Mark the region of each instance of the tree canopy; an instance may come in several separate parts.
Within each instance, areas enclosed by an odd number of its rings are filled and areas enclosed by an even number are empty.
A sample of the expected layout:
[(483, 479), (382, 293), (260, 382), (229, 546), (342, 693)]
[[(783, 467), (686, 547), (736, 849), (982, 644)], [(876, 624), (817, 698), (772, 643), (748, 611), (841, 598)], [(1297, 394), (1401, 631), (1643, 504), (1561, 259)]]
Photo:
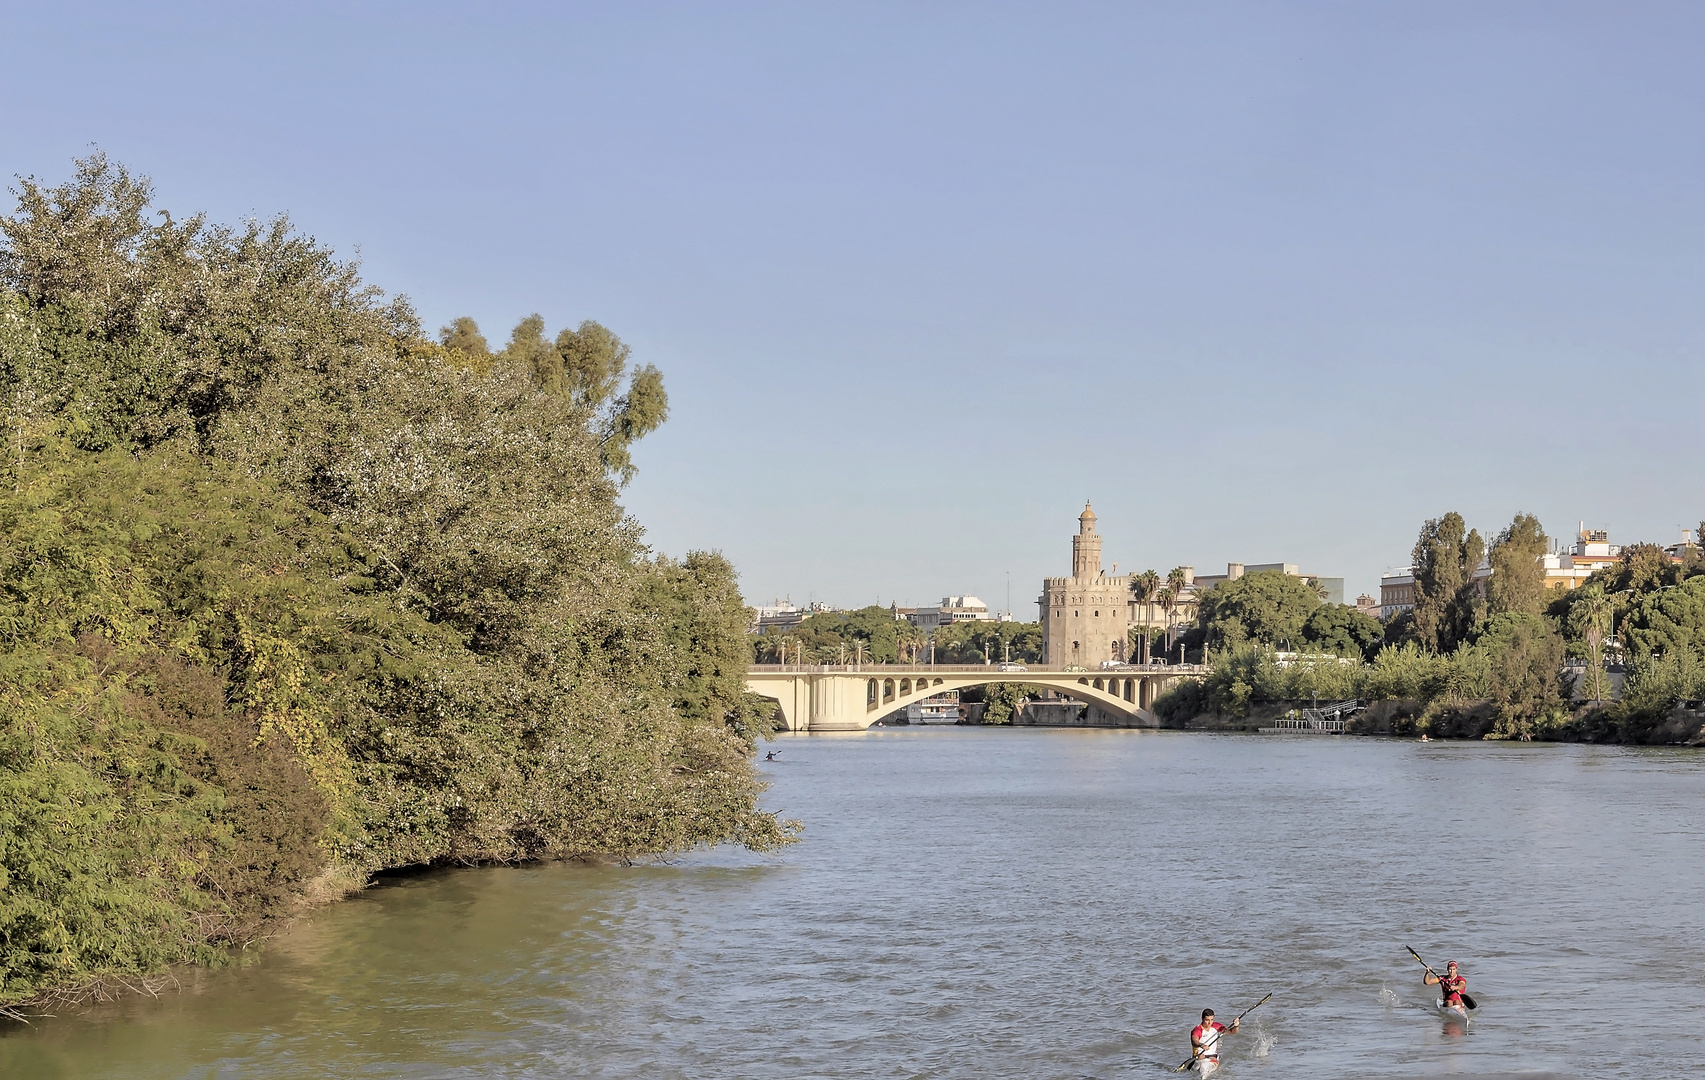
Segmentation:
[(1482, 614), (1483, 605), (1472, 576), (1484, 556), (1484, 543), (1477, 531), (1468, 529), (1461, 515), (1451, 511), (1440, 518), (1428, 520), (1422, 528), (1412, 553), (1414, 585), (1413, 627), (1421, 643), (1441, 653), (1449, 653), (1469, 635)]
[(141, 973), (181, 959), (206, 959), (315, 891), (356, 884), (380, 867), (436, 862), (662, 854), (730, 840), (763, 850), (787, 841), (790, 830), (756, 805), (762, 786), (749, 761), (766, 710), (743, 693), (743, 611), (728, 562), (710, 553), (654, 557), (616, 499), (633, 466), (627, 449), (665, 416), (661, 384), (593, 323), (558, 339), (562, 386), (547, 358), (492, 354), (470, 319), (429, 341), (405, 300), (389, 298), (284, 218), (224, 226), (154, 210), (150, 184), (96, 153), (61, 186), (22, 180), (16, 213), (0, 219), (0, 381), (6, 448), (0, 470), (0, 802), (0, 1005), (104, 973)]
[(1493, 541), (1489, 554), (1489, 561), (1492, 574), (1488, 588), (1488, 611), (1491, 616), (1506, 613), (1539, 614), (1546, 605), (1545, 572), (1541, 559), (1547, 553), (1549, 541), (1536, 517), (1521, 512)]
[(1317, 590), (1304, 579), (1277, 571), (1256, 571), (1233, 580), (1219, 582), (1198, 598), (1198, 622), (1207, 631), (1209, 648), (1229, 648), (1248, 641), (1274, 647), (1297, 648), (1304, 644), (1303, 628), (1310, 616), (1323, 603)]
[(1379, 621), (1348, 605), (1323, 603), (1312, 611), (1302, 626), (1301, 635), (1309, 651), (1330, 654), (1343, 657), (1372, 659), (1384, 641), (1384, 630)]
[(1000, 663), (1008, 659), (1016, 663), (1035, 663), (1041, 661), (1042, 627), (1040, 623), (1023, 623), (1008, 621), (967, 621), (943, 626), (936, 629), (931, 639), (936, 663), (952, 664)]

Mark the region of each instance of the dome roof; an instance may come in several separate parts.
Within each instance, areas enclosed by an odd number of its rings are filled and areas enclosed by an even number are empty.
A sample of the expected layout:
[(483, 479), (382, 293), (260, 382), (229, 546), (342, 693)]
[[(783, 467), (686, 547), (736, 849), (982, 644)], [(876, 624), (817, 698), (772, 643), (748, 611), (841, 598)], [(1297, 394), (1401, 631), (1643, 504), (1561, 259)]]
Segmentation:
[(1080, 516), (1080, 521), (1091, 521), (1096, 520), (1096, 516), (1090, 506), (1087, 500), (1084, 512)]

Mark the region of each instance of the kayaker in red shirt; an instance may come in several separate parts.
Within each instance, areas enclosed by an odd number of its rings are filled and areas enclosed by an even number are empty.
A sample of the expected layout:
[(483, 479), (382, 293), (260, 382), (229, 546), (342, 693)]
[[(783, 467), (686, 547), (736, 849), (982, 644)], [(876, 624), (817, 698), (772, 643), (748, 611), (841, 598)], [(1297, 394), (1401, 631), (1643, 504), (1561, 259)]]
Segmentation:
[(1424, 983), (1428, 985), (1437, 984), (1440, 988), (1444, 1005), (1448, 1007), (1459, 1007), (1463, 1005), (1461, 994), (1466, 988), (1466, 979), (1460, 975), (1457, 962), (1453, 960), (1448, 962), (1446, 975), (1440, 976), (1429, 970), (1424, 974)]
[(1213, 1009), (1205, 1009), (1202, 1015), (1202, 1022), (1192, 1030), (1190, 1038), (1194, 1060), (1198, 1063), (1207, 1062), (1218, 1065), (1218, 1043), (1223, 1034), (1237, 1034), (1240, 1022), (1235, 1018), (1229, 1027), (1215, 1022)]

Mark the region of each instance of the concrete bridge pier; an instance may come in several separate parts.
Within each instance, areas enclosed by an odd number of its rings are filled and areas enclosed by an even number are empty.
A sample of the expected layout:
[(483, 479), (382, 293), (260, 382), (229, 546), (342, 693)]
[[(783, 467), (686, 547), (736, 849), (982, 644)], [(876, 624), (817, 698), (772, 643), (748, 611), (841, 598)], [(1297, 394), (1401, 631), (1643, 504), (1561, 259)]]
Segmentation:
[(810, 680), (811, 709), (808, 729), (814, 731), (844, 731), (863, 730), (870, 725), (867, 683), (864, 679), (807, 676)]

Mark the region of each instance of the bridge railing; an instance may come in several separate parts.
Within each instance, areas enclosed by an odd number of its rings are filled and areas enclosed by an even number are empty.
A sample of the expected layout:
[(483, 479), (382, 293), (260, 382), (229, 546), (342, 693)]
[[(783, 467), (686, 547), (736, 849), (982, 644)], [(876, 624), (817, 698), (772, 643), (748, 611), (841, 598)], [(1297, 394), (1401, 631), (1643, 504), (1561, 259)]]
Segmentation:
[(1273, 728), (1260, 730), (1317, 732), (1332, 733), (1343, 733), (1346, 729), (1345, 721), (1338, 719), (1320, 719), (1303, 717), (1305, 718), (1280, 718), (1275, 720)]
[(1208, 665), (1188, 664), (1160, 665), (1129, 665), (1111, 669), (1069, 670), (1063, 667), (1046, 667), (1038, 665), (1025, 665), (1024, 670), (1002, 671), (1000, 664), (880, 664), (866, 663), (825, 665), (775, 664), (751, 664), (748, 669), (751, 673), (856, 673), (874, 676), (910, 676), (925, 673), (962, 674), (975, 673), (1008, 676), (1004, 681), (1022, 682), (1026, 674), (1054, 676), (1072, 675), (1088, 679), (1126, 677), (1138, 675), (1165, 675), (1204, 674), (1212, 670)]

